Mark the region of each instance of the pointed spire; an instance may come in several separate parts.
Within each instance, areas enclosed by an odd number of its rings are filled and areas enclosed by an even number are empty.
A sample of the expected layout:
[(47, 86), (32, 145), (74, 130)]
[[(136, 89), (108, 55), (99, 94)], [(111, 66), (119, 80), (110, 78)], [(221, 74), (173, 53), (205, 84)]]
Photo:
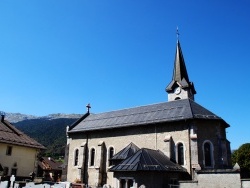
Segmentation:
[(180, 85), (182, 81), (186, 82), (187, 85), (189, 82), (188, 74), (186, 68), (184, 59), (181, 48), (179, 40), (177, 40), (177, 45), (175, 57), (174, 68), (173, 77), (173, 81), (175, 81), (179, 83)]
[[(189, 81), (188, 73), (186, 67), (179, 39), (179, 35), (178, 26), (176, 31), (177, 37), (177, 43), (175, 56), (174, 65), (173, 75), (172, 79), (170, 83), (166, 88), (166, 92), (170, 93), (169, 94), (169, 100), (176, 99), (190, 98), (194, 99), (194, 94), (196, 94), (196, 92), (193, 83)], [(178, 90), (174, 91), (178, 86)], [(180, 94), (181, 90), (183, 90), (182, 94)]]

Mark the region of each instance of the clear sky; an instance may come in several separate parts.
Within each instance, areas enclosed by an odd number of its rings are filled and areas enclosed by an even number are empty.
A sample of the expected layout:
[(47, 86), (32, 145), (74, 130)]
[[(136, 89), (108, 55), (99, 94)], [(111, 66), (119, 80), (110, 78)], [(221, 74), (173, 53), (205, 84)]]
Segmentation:
[(92, 104), (91, 112), (96, 113), (168, 101), (165, 88), (171, 80), (172, 76), (176, 42), (176, 27), (178, 26), (180, 34), (180, 40), (190, 80), (194, 82), (197, 93), (195, 100), (200, 104), (224, 119), (231, 127), (226, 130), (232, 149), (236, 149), (242, 144), (250, 141), (249, 119), (250, 95), (249, 79), (250, 63), (250, 10), (250, 0), (220, 0), (199, 1), (167, 0), (52, 0), (0, 0), (0, 63), (1, 77), (0, 110), (7, 112), (17, 112), (40, 116), (55, 113), (86, 113), (86, 103)]

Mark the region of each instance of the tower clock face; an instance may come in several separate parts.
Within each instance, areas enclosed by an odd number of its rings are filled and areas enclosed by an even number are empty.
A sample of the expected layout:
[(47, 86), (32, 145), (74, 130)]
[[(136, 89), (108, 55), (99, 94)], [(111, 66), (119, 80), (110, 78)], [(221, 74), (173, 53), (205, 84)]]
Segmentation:
[(181, 89), (182, 88), (179, 87), (175, 88), (174, 93), (178, 95), (179, 94), (181, 93)]

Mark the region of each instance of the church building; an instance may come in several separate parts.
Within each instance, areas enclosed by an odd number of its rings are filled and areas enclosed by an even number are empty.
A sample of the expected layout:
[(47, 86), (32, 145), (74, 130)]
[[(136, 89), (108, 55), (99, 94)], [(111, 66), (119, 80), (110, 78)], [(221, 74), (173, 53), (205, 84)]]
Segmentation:
[(67, 160), (67, 181), (78, 181), (93, 187), (110, 187), (119, 188), (142, 187), (155, 187), (159, 188), (164, 187), (178, 186), (180, 181), (187, 180), (194, 180), (196, 171), (208, 170), (212, 171), (218, 169), (231, 169), (231, 156), (230, 143), (226, 137), (226, 130), (229, 126), (223, 119), (199, 104), (195, 100), (196, 91), (194, 85), (189, 79), (179, 39), (178, 38), (176, 49), (173, 76), (166, 88), (168, 96), (168, 102), (146, 105), (119, 110), (95, 114), (90, 112), (89, 104), (87, 112), (67, 129), (67, 147), (66, 152)]

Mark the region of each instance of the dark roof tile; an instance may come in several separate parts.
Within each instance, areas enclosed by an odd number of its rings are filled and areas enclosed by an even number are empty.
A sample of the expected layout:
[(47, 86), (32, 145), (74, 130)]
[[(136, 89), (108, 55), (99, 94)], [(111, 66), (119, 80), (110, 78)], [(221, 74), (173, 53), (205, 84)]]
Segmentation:
[[(69, 132), (75, 132), (108, 129), (124, 127), (139, 125), (143, 125), (155, 123), (167, 122), (184, 120), (189, 119), (205, 119), (220, 120), (224, 122), (221, 118), (216, 115), (190, 99), (183, 99), (179, 100), (138, 107), (120, 110), (108, 112), (97, 114), (91, 114), (80, 121), (79, 121), (77, 125), (70, 127)], [(225, 123), (227, 126), (229, 125)]]
[(113, 156), (111, 160), (123, 160), (129, 157), (138, 151), (140, 148), (135, 145), (135, 144), (131, 142), (130, 144), (123, 149)]
[(0, 122), (0, 142), (8, 144), (18, 145), (23, 146), (35, 148), (41, 149), (45, 149), (45, 147), (33, 139), (26, 135), (22, 132), (15, 128), (12, 124), (5, 120), (1, 121)]
[(119, 164), (111, 168), (110, 171), (114, 171), (112, 172), (119, 171), (162, 171), (171, 172), (175, 171), (182, 172), (187, 172), (184, 168), (179, 165), (174, 163), (165, 155), (160, 151), (158, 150), (154, 150), (150, 149), (142, 148), (135, 153), (131, 156), (123, 161)]

